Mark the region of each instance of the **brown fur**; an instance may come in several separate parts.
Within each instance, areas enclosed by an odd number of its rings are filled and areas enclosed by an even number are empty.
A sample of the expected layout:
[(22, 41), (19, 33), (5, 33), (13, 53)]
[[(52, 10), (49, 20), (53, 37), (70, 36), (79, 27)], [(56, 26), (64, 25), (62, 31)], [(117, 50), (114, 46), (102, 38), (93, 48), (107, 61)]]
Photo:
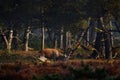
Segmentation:
[(61, 56), (65, 56), (56, 49), (52, 48), (47, 48), (45, 49), (44, 49), (40, 51), (39, 52), (40, 56), (43, 56), (50, 59), (55, 59)]

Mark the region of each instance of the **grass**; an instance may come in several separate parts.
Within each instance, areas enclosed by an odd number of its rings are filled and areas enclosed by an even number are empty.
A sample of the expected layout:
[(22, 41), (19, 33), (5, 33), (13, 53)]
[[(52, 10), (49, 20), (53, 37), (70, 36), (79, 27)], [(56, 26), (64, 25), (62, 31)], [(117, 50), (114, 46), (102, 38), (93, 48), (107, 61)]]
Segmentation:
[(20, 62), (24, 62), (29, 63), (36, 62), (36, 61), (38, 57), (38, 52), (36, 51), (27, 51), (29, 52), (21, 51), (13, 51), (10, 53), (5, 52), (7, 51), (0, 51), (0, 63), (13, 63), (19, 61)]
[(23, 51), (13, 51), (10, 53), (9, 54), (4, 51), (0, 51), (0, 80), (10, 80), (8, 79), (15, 80), (120, 80), (120, 67), (119, 69), (120, 64), (120, 60), (118, 59), (109, 60), (99, 59), (77, 59), (65, 61), (57, 61), (50, 63), (45, 62), (43, 63), (39, 63), (38, 59), (37, 61), (38, 55), (38, 51), (31, 51), (27, 52)]

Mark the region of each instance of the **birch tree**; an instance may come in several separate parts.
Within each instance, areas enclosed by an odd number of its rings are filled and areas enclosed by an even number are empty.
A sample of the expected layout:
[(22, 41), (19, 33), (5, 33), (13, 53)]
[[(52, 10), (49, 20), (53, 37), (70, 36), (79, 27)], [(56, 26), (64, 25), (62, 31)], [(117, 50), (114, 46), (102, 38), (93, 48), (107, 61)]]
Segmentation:
[(44, 26), (40, 29), (42, 29), (41, 42), (41, 50), (43, 50), (45, 46), (45, 37)]
[(29, 37), (31, 30), (30, 32), (30, 27), (29, 27), (25, 30), (23, 42), (25, 52), (26, 50), (27, 52), (29, 48), (28, 43), (29, 45)]
[(60, 49), (63, 49), (63, 27), (61, 27), (61, 31), (60, 38)]
[(6, 49), (9, 53), (11, 50), (11, 48), (13, 36), (13, 30), (11, 29), (3, 31), (1, 29), (1, 34), (3, 37), (5, 44)]

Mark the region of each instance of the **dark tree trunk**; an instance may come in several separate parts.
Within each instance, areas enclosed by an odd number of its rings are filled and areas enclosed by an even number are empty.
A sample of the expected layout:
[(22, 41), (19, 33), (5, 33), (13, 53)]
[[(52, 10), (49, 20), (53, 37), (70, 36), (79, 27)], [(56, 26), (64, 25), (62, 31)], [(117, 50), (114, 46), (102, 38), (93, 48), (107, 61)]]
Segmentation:
[[(103, 56), (103, 41), (102, 43), (103, 32), (99, 31), (97, 31), (97, 33), (94, 47), (95, 47), (96, 50), (94, 50), (92, 56), (93, 58), (100, 57), (102, 53)], [(97, 28), (101, 30), (102, 30), (102, 24), (99, 18), (97, 21)]]
[(48, 28), (47, 29), (48, 36), (46, 42), (49, 48), (50, 47), (54, 47), (54, 43), (55, 33), (54, 29)]
[(67, 30), (66, 35), (65, 39), (66, 37), (65, 44), (66, 42), (65, 47), (66, 49), (71, 48), (71, 35), (70, 31), (68, 31)]
[[(97, 32), (96, 41), (95, 41), (95, 46), (94, 46), (96, 50), (93, 51), (92, 57), (95, 58), (101, 55), (100, 54), (102, 54), (102, 47), (101, 44), (102, 44), (101, 40), (102, 40), (102, 33), (101, 32)], [(97, 50), (97, 51), (96, 50)], [(98, 52), (99, 52), (99, 53)]]
[(16, 30), (15, 30), (13, 34), (13, 39), (12, 43), (13, 45), (12, 44), (12, 49), (17, 50), (18, 50), (18, 45), (19, 47), (18, 40), (18, 34)]
[[(98, 51), (94, 51), (92, 56), (96, 57), (96, 55), (99, 55), (99, 57), (102, 56), (104, 57), (104, 54), (106, 59), (111, 59), (112, 57), (111, 50), (112, 46), (111, 41), (111, 35), (109, 31), (108, 33), (108, 30), (104, 24), (102, 16), (98, 21), (98, 26), (99, 32), (98, 30), (97, 35), (95, 43), (95, 49)], [(100, 53), (101, 53), (101, 54), (100, 55)]]
[(55, 33), (54, 36), (54, 48), (57, 48), (58, 44), (57, 37), (57, 33)]
[(112, 51), (111, 46), (111, 41), (110, 34), (109, 33), (105, 33), (104, 35), (105, 43), (105, 58), (107, 59), (111, 59), (112, 57), (112, 52), (111, 49)]
[(95, 42), (96, 35), (95, 26), (97, 25), (96, 22), (98, 21), (92, 20), (90, 22), (89, 28), (90, 27), (89, 29), (90, 35), (89, 39), (92, 44)]

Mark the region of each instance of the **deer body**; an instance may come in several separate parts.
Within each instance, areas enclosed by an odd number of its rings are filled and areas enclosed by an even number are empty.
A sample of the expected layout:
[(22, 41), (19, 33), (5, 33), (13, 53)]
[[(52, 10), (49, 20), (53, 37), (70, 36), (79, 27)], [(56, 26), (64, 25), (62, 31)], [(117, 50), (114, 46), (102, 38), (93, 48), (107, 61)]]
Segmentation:
[(52, 48), (47, 48), (45, 49), (44, 49), (40, 51), (39, 52), (40, 56), (43, 56), (49, 59), (54, 59), (55, 60), (59, 58), (60, 57), (64, 57), (65, 59), (65, 56), (60, 52), (56, 49)]

